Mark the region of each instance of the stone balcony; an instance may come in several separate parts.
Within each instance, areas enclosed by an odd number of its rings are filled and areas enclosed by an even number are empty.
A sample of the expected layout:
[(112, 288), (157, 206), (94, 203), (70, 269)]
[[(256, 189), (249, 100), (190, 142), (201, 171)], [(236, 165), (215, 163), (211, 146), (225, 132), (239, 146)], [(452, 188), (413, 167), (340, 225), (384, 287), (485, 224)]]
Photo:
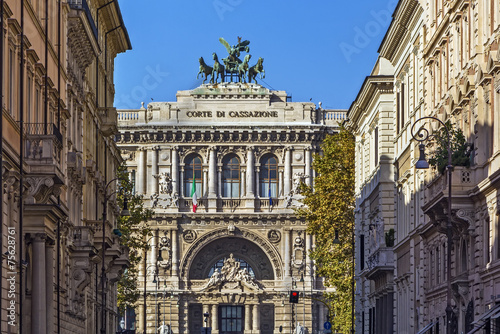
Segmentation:
[[(452, 196), (451, 200), (453, 219), (453, 223), (462, 228), (467, 230), (471, 212), (475, 206), (469, 196), (469, 192), (479, 183), (477, 171), (464, 167), (454, 167), (451, 180), (451, 192)], [(446, 224), (448, 193), (448, 174), (446, 171), (445, 174), (437, 174), (433, 180), (426, 185), (424, 204), (422, 207), (423, 212), (430, 217), (433, 222), (440, 227), (440, 231), (446, 233)]]
[[(103, 220), (85, 220), (85, 226), (90, 227), (94, 233), (93, 236), (94, 246), (99, 249), (99, 253), (102, 248), (103, 239), (103, 235), (102, 231), (103, 227)], [(106, 220), (105, 225), (105, 241), (106, 247), (111, 247), (114, 243), (114, 239), (118, 237), (113, 234), (113, 227), (112, 223), (108, 220)]]
[(395, 267), (394, 260), (394, 253), (392, 247), (379, 247), (375, 252), (368, 256), (367, 263), (367, 272), (366, 277), (369, 279), (376, 279), (376, 277), (382, 274), (389, 272), (393, 272)]
[(28, 167), (26, 175), (26, 182), (29, 188), (27, 196), (27, 204), (42, 204), (46, 203), (50, 196), (59, 194), (59, 189), (64, 181), (64, 176), (61, 165), (62, 157), (62, 136), (58, 129), (54, 124), (32, 123), (24, 123), (24, 161)]
[(101, 125), (101, 132), (102, 132), (104, 136), (111, 136), (117, 134), (118, 132), (117, 123), (118, 125), (118, 114), (116, 108), (112, 107), (107, 107), (109, 108), (99, 108), (99, 115), (101, 119), (102, 124)]
[[(247, 212), (265, 212), (280, 211), (287, 210), (283, 207), (284, 199), (280, 198), (273, 198), (271, 204), (269, 198), (222, 198), (212, 199), (203, 197), (198, 199), (197, 212), (225, 212), (230, 213)], [(158, 196), (158, 198), (145, 198), (145, 206), (154, 209), (158, 212), (191, 212), (192, 208), (192, 198), (181, 198), (175, 201), (171, 197)]]

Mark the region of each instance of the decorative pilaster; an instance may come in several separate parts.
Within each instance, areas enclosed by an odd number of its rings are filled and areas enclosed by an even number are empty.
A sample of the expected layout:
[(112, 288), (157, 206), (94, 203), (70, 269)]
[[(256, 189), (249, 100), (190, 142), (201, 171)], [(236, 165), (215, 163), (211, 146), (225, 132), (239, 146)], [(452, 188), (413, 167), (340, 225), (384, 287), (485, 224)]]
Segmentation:
[(250, 199), (255, 197), (254, 190), (255, 185), (254, 184), (255, 180), (254, 178), (255, 174), (254, 169), (254, 158), (253, 149), (248, 147), (247, 152), (247, 175), (246, 181), (247, 185), (246, 188), (247, 192), (246, 193), (246, 197)]
[(291, 261), (290, 252), (290, 240), (292, 231), (290, 230), (285, 230), (284, 233), (285, 236), (284, 241), (284, 251), (285, 263), (284, 268), (285, 274), (284, 272), (284, 277), (290, 277), (290, 265)]
[(40, 278), (45, 278), (46, 276), (45, 270), (46, 270), (45, 246), (46, 234), (38, 233), (33, 236), (32, 242), (33, 258), (32, 266), (33, 270), (33, 278), (32, 289), (31, 312), (31, 333), (47, 334), (47, 300), (45, 280)]
[(306, 263), (310, 271), (309, 272), (309, 277), (313, 277), (312, 272), (313, 266), (313, 262), (309, 255), (311, 251), (312, 247), (312, 235), (306, 233), (306, 231), (304, 231), (305, 240), (306, 244)]
[[(157, 146), (153, 146), (155, 147), (151, 147), (150, 153), (151, 159), (151, 175), (154, 176), (158, 176), (158, 151), (159, 147)], [(148, 178), (150, 183), (148, 191), (148, 193), (153, 194), (158, 193), (158, 179), (155, 177), (150, 177)]]
[(216, 167), (217, 163), (216, 158), (216, 152), (217, 148), (212, 146), (209, 150), (209, 168), (208, 175), (209, 173), (208, 180), (208, 198), (214, 198), (217, 196), (216, 191), (216, 181), (217, 177), (216, 172)]
[(253, 307), (252, 321), (253, 321), (252, 325), (252, 329), (253, 333), (260, 333), (260, 323), (259, 310), (259, 306), (258, 304), (254, 304)]
[(245, 333), (249, 333), (251, 330), (251, 305), (249, 304), (245, 304), (245, 325), (244, 329)]
[(283, 193), (285, 196), (289, 194), (291, 190), (291, 181), (292, 177), (291, 166), (291, 148), (287, 147), (286, 149), (285, 147), (284, 169), (284, 186)]
[(186, 197), (185, 191), (184, 182), (184, 167), (181, 167), (180, 182), (180, 187), (181, 197)]
[(179, 194), (179, 182), (178, 156), (178, 152), (177, 147), (173, 147), (172, 150), (172, 175), (171, 173), (172, 181), (172, 185), (173, 189), (172, 193), (175, 194)]
[(211, 305), (212, 311), (211, 316), (212, 326), (211, 324), (213, 332), (218, 330), (218, 317), (217, 312), (218, 304), (215, 304)]
[(49, 240), (52, 241), (46, 244), (45, 252), (46, 264), (45, 268), (46, 274), (46, 296), (49, 296), (46, 299), (46, 308), (47, 312), (46, 316), (47, 328), (47, 333), (55, 333), (54, 326), (54, 309), (53, 300), (52, 296), (54, 296), (54, 277), (55, 279), (54, 270), (54, 244), (53, 240)]
[(173, 228), (171, 237), (172, 241), (172, 275), (174, 278), (178, 278), (178, 249), (177, 234), (177, 230)]
[(145, 194), (146, 192), (146, 157), (146, 149), (144, 148), (138, 148), (137, 174), (137, 193), (140, 194)]
[(278, 194), (284, 194), (284, 190), (283, 187), (285, 180), (284, 182), (283, 170), (280, 169), (278, 172), (279, 177), (278, 182), (279, 189), (278, 190)]
[(305, 150), (305, 173), (306, 177), (305, 181), (306, 185), (310, 186), (311, 184), (311, 174), (312, 176), (311, 169), (311, 148), (309, 147), (308, 146)]

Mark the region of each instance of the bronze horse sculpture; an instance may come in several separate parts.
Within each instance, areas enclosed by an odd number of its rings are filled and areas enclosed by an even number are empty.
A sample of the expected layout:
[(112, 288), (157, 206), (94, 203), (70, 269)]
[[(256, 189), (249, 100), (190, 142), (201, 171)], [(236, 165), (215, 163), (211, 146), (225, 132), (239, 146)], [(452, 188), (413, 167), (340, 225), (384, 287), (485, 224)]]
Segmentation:
[(219, 62), (217, 54), (214, 51), (213, 55), (213, 59), (215, 62), (213, 68), (211, 80), (210, 82), (213, 83), (217, 84), (217, 82), (220, 75), (221, 81), (222, 82), (224, 82), (225, 72), (225, 67)]
[(203, 57), (200, 57), (199, 60), (200, 65), (199, 70), (197, 77), (198, 80), (200, 74), (205, 75), (205, 77), (203, 81), (203, 85), (204, 84), (208, 77), (208, 75), (214, 76), (213, 75), (213, 68), (207, 65), (204, 61)]
[(260, 56), (256, 65), (250, 67), (248, 71), (248, 82), (251, 83), (252, 79), (253, 79), (257, 85), (257, 82), (256, 77), (259, 72), (260, 74), (260, 79), (266, 78), (265, 77), (265, 71), (263, 67), (263, 60), (265, 60), (261, 57)]
[(249, 68), (248, 63), (251, 57), (250, 53), (249, 55), (248, 53), (244, 58), (243, 62), (238, 66), (238, 71), (239, 81), (245, 83), (245, 76)]

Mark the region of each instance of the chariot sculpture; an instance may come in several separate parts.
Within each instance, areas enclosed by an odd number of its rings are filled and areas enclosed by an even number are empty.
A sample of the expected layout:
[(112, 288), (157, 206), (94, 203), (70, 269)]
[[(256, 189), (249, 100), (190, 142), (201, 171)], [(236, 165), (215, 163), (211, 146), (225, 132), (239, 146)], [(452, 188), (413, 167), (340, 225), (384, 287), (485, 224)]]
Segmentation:
[[(236, 45), (230, 46), (223, 37), (219, 38), (220, 43), (224, 45), (228, 53), (227, 57), (222, 59), (223, 64), (220, 63), (217, 55), (214, 51), (212, 55), (215, 64), (212, 66), (207, 65), (202, 57), (199, 58), (200, 65), (197, 80), (201, 74), (203, 78), (203, 85), (207, 80), (210, 75), (210, 84), (217, 84), (220, 77), (221, 82), (238, 80), (238, 82), (246, 83), (248, 78), (249, 83), (253, 81), (257, 84), (257, 75), (260, 74), (260, 79), (265, 78), (265, 72), (263, 66), (263, 59), (261, 56), (255, 65), (251, 66), (250, 67), (249, 62), (252, 56), (249, 54), (250, 50), (249, 46), (250, 42), (247, 40), (241, 41), (241, 37), (238, 37), (238, 42)], [(240, 59), (242, 51), (247, 53), (243, 58), (243, 60)]]

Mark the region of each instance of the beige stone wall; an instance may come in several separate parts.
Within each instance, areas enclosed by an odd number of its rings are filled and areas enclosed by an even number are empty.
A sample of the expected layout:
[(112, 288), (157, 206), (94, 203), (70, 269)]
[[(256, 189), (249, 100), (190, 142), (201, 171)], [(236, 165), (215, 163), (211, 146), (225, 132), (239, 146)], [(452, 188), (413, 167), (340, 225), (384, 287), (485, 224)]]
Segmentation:
[[(112, 135), (116, 125), (116, 113), (112, 108), (113, 95), (112, 66), (105, 68), (105, 55), (110, 59), (130, 48), (126, 28), (122, 29), (103, 46), (104, 32), (122, 23), (116, 7), (110, 6), (100, 12), (100, 20), (96, 23), (96, 9), (105, 2), (74, 0), (67, 2), (36, 0), (23, 1), (3, 0), (4, 15), (2, 19), (3, 47), (1, 75), (3, 80), (1, 112), (3, 119), (2, 186), (7, 190), (2, 196), (2, 215), (3, 255), (8, 249), (7, 228), (11, 227), (16, 236), (11, 261), (3, 261), (0, 332), (14, 332), (22, 329), (22, 333), (54, 333), (60, 329), (61, 333), (91, 333), (100, 327), (100, 313), (97, 309), (98, 291), (95, 283), (100, 272), (101, 257), (95, 257), (102, 244), (102, 206), (105, 184), (115, 177), (115, 170), (121, 159)], [(121, 270), (128, 254), (120, 249), (113, 260), (108, 256), (105, 267), (109, 280), (106, 304), (107, 323), (105, 332), (114, 332), (117, 323), (116, 306), (116, 284), (112, 279), (112, 274)], [(109, 210), (106, 243), (116, 248), (119, 242), (111, 233), (115, 219), (114, 210)], [(8, 324), (9, 304), (14, 303), (12, 314), (14, 326)], [(12, 276), (16, 283), (11, 296), (7, 279)], [(23, 275), (11, 275), (10, 271), (18, 271), (21, 261)], [(22, 196), (22, 211), (19, 206), (20, 187), (24, 189)], [(22, 160), (22, 178), (18, 166)], [(25, 64), (21, 68), (21, 56)], [(23, 285), (21, 298), (20, 281)], [(104, 84), (105, 75), (109, 81)]]
[[(419, 118), (426, 116), (436, 117), (444, 122), (450, 120), (454, 127), (462, 130), (468, 143), (473, 144), (471, 168), (455, 167), (452, 176), (452, 189), (453, 241), (451, 271), (453, 279), (452, 292), (452, 305), (457, 315), (457, 332), (468, 332), (474, 319), (478, 326), (485, 324), (484, 312), (496, 304), (498, 285), (497, 250), (498, 236), (496, 227), (498, 194), (498, 103), (499, 99), (498, 74), (499, 5), (495, 2), (481, 1), (471, 4), (465, 1), (400, 1), (380, 50), (380, 59), (387, 59), (394, 68), (393, 123), (394, 133), (387, 138), (392, 142), (394, 171), (393, 206), (378, 207), (384, 215), (393, 219), (396, 232), (395, 246), (392, 250), (394, 261), (393, 279), (385, 283), (394, 288), (394, 310), (393, 333), (414, 333), (431, 323), (445, 331), (445, 314), (447, 290), (446, 267), (447, 244), (446, 225), (441, 222), (446, 218), (447, 180), (435, 170), (417, 171), (414, 166), (419, 157), (418, 142), (412, 138), (411, 128)], [(361, 233), (374, 207), (368, 204), (374, 188), (369, 160), (370, 128), (366, 126), (366, 119), (376, 114), (377, 108), (368, 106), (364, 108), (350, 108), (349, 119), (358, 139), (357, 166), (358, 211), (356, 225), (357, 233)], [(369, 283), (367, 274), (360, 269), (357, 304), (357, 332), (362, 333), (372, 323), (370, 318), (379, 314), (370, 294), (377, 290), (377, 279)], [(418, 125), (433, 131), (439, 127), (439, 122), (427, 120)], [(361, 92), (374, 100), (378, 96), (364, 86)], [(428, 154), (435, 146), (432, 140), (424, 143)], [(367, 259), (374, 248), (368, 242), (365, 246)], [(359, 318), (365, 312), (365, 328), (361, 330)], [(401, 26), (407, 29), (401, 33)]]
[[(301, 323), (312, 333), (318, 333), (326, 319), (327, 310), (323, 304), (310, 298), (320, 299), (325, 289), (320, 278), (314, 276), (314, 265), (307, 255), (313, 246), (313, 238), (305, 233), (306, 224), (295, 217), (293, 209), (300, 204), (300, 196), (295, 185), (301, 180), (311, 185), (313, 179), (312, 154), (318, 151), (323, 135), (336, 131), (338, 122), (345, 118), (345, 111), (322, 110), (311, 103), (286, 102), (286, 92), (269, 90), (257, 84), (226, 83), (217, 85), (203, 85), (191, 91), (179, 91), (175, 102), (155, 102), (136, 110), (118, 110), (120, 135), (118, 141), (123, 157), (132, 173), (138, 193), (144, 194), (145, 204), (156, 212), (149, 224), (156, 234), (150, 240), (151, 249), (148, 253), (140, 277), (141, 289), (146, 288), (146, 313), (142, 297), (138, 304), (138, 330), (144, 330), (143, 316), (146, 315), (147, 333), (154, 333), (153, 328), (166, 319), (167, 324), (172, 324), (174, 333), (199, 333), (199, 327), (203, 325), (203, 313), (208, 312), (213, 334), (220, 331), (220, 307), (230, 305), (241, 307), (244, 320), (242, 331), (246, 333), (278, 333), (280, 325), (286, 333)], [(256, 273), (257, 288), (240, 281), (223, 280), (212, 288), (206, 288), (210, 281), (208, 271), (217, 261), (229, 257), (230, 253), (249, 264)], [(192, 212), (190, 188), (192, 180), (185, 176), (188, 169), (187, 159), (194, 155), (200, 157), (202, 179), (199, 184), (202, 189), (196, 213)], [(261, 193), (260, 171), (264, 166), (262, 158), (273, 155), (277, 161), (276, 189), (270, 201), (268, 193)], [(225, 161), (229, 155), (237, 159), (239, 193), (229, 196), (223, 194)], [(295, 288), (305, 295), (293, 309), (288, 300), (290, 290)], [(161, 294), (156, 296), (155, 273)], [(160, 249), (163, 261), (156, 265)]]

